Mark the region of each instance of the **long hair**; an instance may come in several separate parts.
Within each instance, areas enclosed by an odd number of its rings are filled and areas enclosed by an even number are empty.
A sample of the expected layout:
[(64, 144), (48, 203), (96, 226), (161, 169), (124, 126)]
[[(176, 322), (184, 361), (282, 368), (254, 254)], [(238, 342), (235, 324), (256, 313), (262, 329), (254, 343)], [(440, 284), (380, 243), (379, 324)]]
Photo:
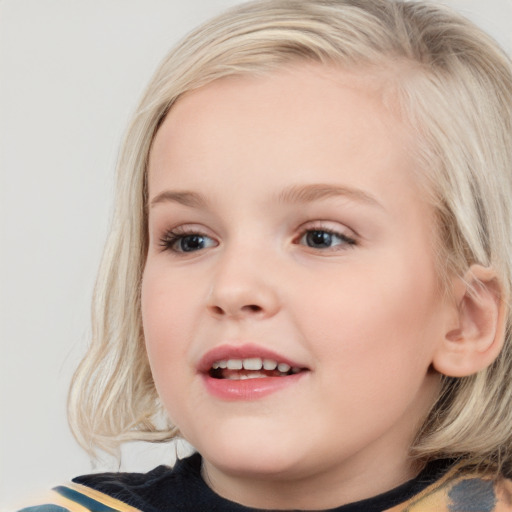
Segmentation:
[[(437, 221), (436, 254), (440, 276), (463, 275), (473, 262), (494, 268), (502, 285), (504, 299), (510, 295), (512, 261), (512, 65), (493, 40), (467, 20), (448, 9), (423, 2), (381, 0), (264, 0), (240, 5), (199, 27), (170, 52), (154, 75), (136, 111), (125, 139), (118, 164), (116, 207), (95, 290), (92, 343), (73, 380), (69, 400), (69, 419), (78, 442), (91, 453), (96, 448), (112, 451), (124, 440), (166, 441), (177, 435), (177, 429), (166, 422), (153, 382), (145, 350), (141, 323), (140, 288), (147, 249), (147, 164), (152, 141), (165, 116), (182, 94), (229, 75), (260, 75), (303, 60), (355, 70), (379, 69), (400, 108), (400, 114), (416, 137), (416, 176), (427, 201), (433, 205)], [(509, 310), (504, 348), (495, 363), (477, 374), (462, 378), (443, 378), (441, 392), (411, 449), (411, 455), (426, 460), (447, 456), (464, 458), (469, 463), (486, 464), (488, 469), (509, 471), (512, 464), (512, 348)]]

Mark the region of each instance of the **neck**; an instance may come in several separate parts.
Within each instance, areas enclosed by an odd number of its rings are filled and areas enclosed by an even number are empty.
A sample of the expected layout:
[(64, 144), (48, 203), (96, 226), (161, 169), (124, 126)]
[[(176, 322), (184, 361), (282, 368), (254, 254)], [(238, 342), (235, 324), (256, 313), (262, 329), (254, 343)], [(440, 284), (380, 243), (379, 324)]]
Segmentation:
[(349, 461), (345, 468), (328, 468), (322, 467), (322, 471), (303, 474), (299, 471), (291, 475), (267, 475), (263, 477), (252, 474), (226, 473), (204, 460), (202, 471), (203, 478), (209, 487), (220, 496), (248, 507), (279, 510), (299, 509), (318, 510), (333, 508), (376, 496), (392, 489), (415, 477), (423, 468), (406, 457), (400, 460), (396, 458), (380, 458), (369, 461)]

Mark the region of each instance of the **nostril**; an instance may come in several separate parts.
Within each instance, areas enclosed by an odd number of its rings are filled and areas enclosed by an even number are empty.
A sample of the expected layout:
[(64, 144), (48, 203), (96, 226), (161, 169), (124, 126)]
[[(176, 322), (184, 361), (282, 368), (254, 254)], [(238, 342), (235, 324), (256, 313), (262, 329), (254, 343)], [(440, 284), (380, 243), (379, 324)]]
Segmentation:
[(247, 306), (243, 306), (242, 309), (243, 310), (251, 312), (258, 312), (262, 311), (262, 308), (260, 306), (256, 305), (245, 305)]
[(226, 302), (225, 304), (219, 303), (211, 303), (206, 306), (210, 314), (218, 318), (225, 317), (231, 317), (242, 318), (246, 316), (250, 317), (253, 315), (260, 317), (268, 310), (264, 305), (252, 304), (244, 304), (242, 301), (240, 305), (235, 302), (233, 303)]
[(222, 315), (224, 312), (222, 308), (218, 306), (212, 306), (212, 308), (211, 308), (214, 314), (218, 315)]

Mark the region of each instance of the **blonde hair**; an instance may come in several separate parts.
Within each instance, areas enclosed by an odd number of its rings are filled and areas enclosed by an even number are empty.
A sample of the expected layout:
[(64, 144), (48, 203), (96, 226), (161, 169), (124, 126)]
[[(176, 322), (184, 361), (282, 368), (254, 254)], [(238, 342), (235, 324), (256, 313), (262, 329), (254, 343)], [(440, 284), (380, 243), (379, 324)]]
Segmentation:
[[(265, 0), (241, 5), (208, 22), (184, 39), (164, 60), (148, 86), (127, 133), (118, 166), (116, 208), (94, 294), (92, 343), (73, 380), (69, 401), (69, 419), (78, 442), (91, 453), (97, 448), (112, 451), (122, 442), (132, 440), (165, 441), (177, 435), (175, 427), (166, 424), (151, 375), (143, 338), (140, 305), (140, 285), (147, 250), (146, 181), (148, 157), (154, 136), (167, 113), (182, 94), (229, 75), (266, 73), (297, 61), (310, 61), (352, 69), (387, 69), (402, 116), (416, 134), (418, 175), (427, 199), (434, 207), (438, 218), (438, 257), (445, 276), (455, 271), (462, 276), (473, 262), (495, 268), (503, 290), (503, 297), (508, 297), (511, 287), (512, 223), (512, 67), (510, 61), (491, 39), (471, 23), (446, 8), (427, 3), (378, 0)], [(410, 453), (423, 460), (444, 457), (461, 457), (499, 471), (512, 470), (512, 363), (511, 322), (508, 310), (505, 346), (494, 364), (475, 375), (462, 378), (443, 378), (441, 394), (417, 437)]]

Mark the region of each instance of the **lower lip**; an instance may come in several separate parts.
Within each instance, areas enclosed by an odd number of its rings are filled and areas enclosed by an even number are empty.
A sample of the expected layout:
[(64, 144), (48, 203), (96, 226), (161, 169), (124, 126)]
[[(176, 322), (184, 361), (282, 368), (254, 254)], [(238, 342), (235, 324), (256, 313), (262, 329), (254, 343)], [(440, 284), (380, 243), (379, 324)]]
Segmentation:
[(207, 391), (214, 396), (226, 400), (232, 400), (249, 401), (259, 399), (281, 390), (298, 382), (306, 372), (301, 372), (293, 375), (278, 377), (257, 378), (240, 380), (220, 379), (213, 378), (208, 375), (204, 375), (203, 378)]

